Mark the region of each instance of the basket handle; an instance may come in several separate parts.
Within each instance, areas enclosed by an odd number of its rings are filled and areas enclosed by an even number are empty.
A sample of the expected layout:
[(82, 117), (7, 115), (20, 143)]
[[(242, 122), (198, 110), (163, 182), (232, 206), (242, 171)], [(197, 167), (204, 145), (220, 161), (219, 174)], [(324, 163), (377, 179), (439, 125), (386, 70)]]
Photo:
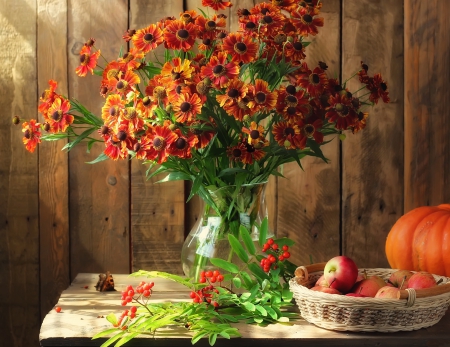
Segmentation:
[(320, 271), (323, 271), (326, 264), (326, 262), (321, 262), (323, 263), (309, 264), (311, 265), (302, 266), (298, 267), (295, 271), (295, 276), (299, 278), (303, 278), (308, 279), (309, 273)]
[[(415, 290), (416, 296), (416, 298), (422, 298), (439, 295), (445, 293), (450, 292), (450, 283), (446, 283), (446, 284), (437, 285), (437, 286), (429, 288)], [(400, 290), (397, 294), (397, 298), (400, 299), (408, 299), (409, 295), (408, 291), (406, 290)]]

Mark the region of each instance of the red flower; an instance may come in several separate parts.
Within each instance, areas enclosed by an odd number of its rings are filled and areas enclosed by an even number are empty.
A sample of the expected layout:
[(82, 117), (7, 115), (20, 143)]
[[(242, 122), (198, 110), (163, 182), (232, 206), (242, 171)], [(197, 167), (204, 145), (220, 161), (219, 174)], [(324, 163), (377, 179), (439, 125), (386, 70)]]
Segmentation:
[(337, 129), (344, 130), (354, 126), (357, 116), (352, 106), (351, 101), (347, 96), (346, 92), (343, 92), (329, 97), (329, 106), (325, 115), (326, 118), (328, 118), (329, 122), (334, 122)]
[(178, 50), (189, 51), (195, 43), (196, 35), (196, 28), (194, 24), (190, 23), (185, 23), (179, 20), (174, 20), (167, 25), (164, 30), (164, 43), (166, 48)]
[[(320, 67), (316, 67), (313, 71), (307, 69), (306, 72), (300, 74), (299, 77), (298, 84), (303, 88), (313, 97), (318, 97), (325, 89), (328, 82), (327, 77), (324, 71)], [(306, 64), (303, 66), (307, 67)]]
[(118, 122), (119, 115), (122, 113), (125, 108), (125, 102), (119, 94), (112, 94), (107, 97), (104, 105), (102, 108), (102, 117), (106, 126), (111, 127), (115, 126)]
[(131, 91), (133, 90), (135, 85), (140, 83), (140, 79), (138, 75), (132, 71), (131, 70), (127, 70), (124, 75), (121, 71), (116, 82), (113, 78), (110, 82), (113, 92), (115, 92), (122, 95), (126, 95)]
[(291, 12), (291, 18), (292, 22), (300, 35), (305, 36), (309, 36), (309, 34), (314, 35), (318, 34), (318, 27), (323, 27), (324, 23), (324, 18), (315, 16), (319, 13), (319, 8), (303, 8), (301, 7), (296, 10)]
[(225, 87), (229, 84), (230, 80), (238, 76), (239, 72), (239, 68), (236, 63), (232, 62), (227, 62), (227, 55), (225, 52), (221, 52), (216, 56), (212, 56), (208, 64), (201, 68), (201, 73), (204, 77), (208, 77), (214, 85), (221, 88)]
[(218, 0), (202, 0), (202, 6), (210, 7), (216, 11), (223, 10), (227, 8), (232, 6), (232, 3), (228, 1)]
[(92, 74), (93, 74), (93, 70), (95, 67), (97, 63), (98, 58), (100, 54), (100, 50), (97, 51), (93, 53), (91, 53), (91, 46), (84, 45), (80, 52), (80, 63), (81, 65), (77, 67), (75, 71), (78, 76), (82, 77), (86, 76), (86, 75), (88, 71)]
[(248, 104), (249, 108), (254, 108), (255, 112), (259, 111), (264, 112), (269, 112), (275, 108), (277, 100), (278, 93), (275, 91), (271, 92), (268, 86), (268, 82), (258, 78), (255, 82), (254, 88), (252, 88), (252, 94), (253, 98)]
[(192, 158), (191, 149), (195, 147), (199, 140), (194, 134), (190, 134), (186, 136), (182, 134), (180, 130), (176, 128), (175, 132), (179, 137), (171, 144), (170, 149), (170, 154), (176, 156), (180, 158), (187, 159)]
[(369, 89), (370, 93), (369, 100), (377, 104), (379, 99), (381, 98), (385, 104), (390, 102), (389, 93), (387, 90), (387, 83), (382, 79), (381, 74), (377, 74), (372, 77), (374, 78), (369, 78), (368, 84), (367, 85), (367, 89)]
[(45, 90), (42, 94), (40, 98), (41, 103), (40, 103), (38, 107), (38, 111), (43, 115), (45, 120), (48, 121), (48, 118), (47, 113), (49, 108), (52, 104), (55, 99), (58, 95), (55, 91), (57, 87), (57, 82), (53, 80), (49, 80), (49, 82), (50, 88)]
[(31, 119), (29, 123), (25, 121), (22, 125), (22, 132), (24, 133), (23, 142), (24, 143), (27, 150), (31, 153), (33, 153), (38, 143), (41, 143), (40, 123), (36, 123), (36, 120), (32, 119)]
[(174, 114), (177, 122), (183, 123), (187, 122), (188, 123), (192, 122), (195, 118), (195, 116), (201, 113), (202, 106), (201, 101), (198, 95), (195, 93), (191, 95), (187, 94), (181, 94), (178, 98), (173, 105)]
[(177, 135), (168, 128), (170, 127), (162, 126), (155, 126), (152, 130), (148, 135), (151, 141), (151, 147), (147, 150), (146, 159), (149, 160), (156, 160), (160, 164), (166, 161), (169, 154), (169, 149), (173, 142), (177, 140)]

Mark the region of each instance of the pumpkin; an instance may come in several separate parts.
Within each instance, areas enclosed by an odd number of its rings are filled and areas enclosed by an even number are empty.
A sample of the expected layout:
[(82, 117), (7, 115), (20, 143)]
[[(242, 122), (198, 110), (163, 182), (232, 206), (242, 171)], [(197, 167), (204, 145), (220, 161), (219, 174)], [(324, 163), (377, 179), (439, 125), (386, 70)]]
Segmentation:
[(391, 229), (386, 239), (385, 250), (386, 256), (391, 268), (418, 271), (426, 271), (435, 274), (450, 277), (450, 204), (442, 204), (437, 206), (425, 206), (416, 208), (408, 212), (398, 219)]

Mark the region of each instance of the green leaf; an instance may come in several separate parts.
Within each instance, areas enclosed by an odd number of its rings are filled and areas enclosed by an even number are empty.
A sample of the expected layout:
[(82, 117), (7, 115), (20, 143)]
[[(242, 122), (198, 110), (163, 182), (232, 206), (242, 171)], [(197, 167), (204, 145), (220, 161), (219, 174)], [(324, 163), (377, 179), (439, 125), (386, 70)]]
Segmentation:
[(118, 323), (118, 321), (116, 315), (112, 313), (111, 313), (106, 316), (106, 320), (112, 324), (113, 325), (117, 325)]
[(234, 286), (237, 288), (240, 288), (242, 283), (241, 282), (240, 278), (236, 277), (234, 277), (232, 281)]
[(267, 310), (264, 307), (260, 305), (256, 305), (255, 307), (256, 309), (261, 315), (266, 317), (268, 313), (267, 314)]
[(122, 346), (129, 341), (140, 334), (139, 332), (134, 332), (132, 333), (127, 335), (123, 337), (116, 343), (114, 347), (118, 347)]
[(241, 224), (239, 231), (243, 241), (246, 247), (249, 254), (254, 255), (256, 254), (256, 251), (255, 246), (250, 234), (247, 229), (243, 226)]
[(266, 218), (264, 218), (259, 229), (260, 234), (259, 239), (259, 244), (262, 248), (266, 242), (268, 230), (268, 219)]
[(239, 274), (243, 280), (246, 288), (248, 289), (253, 287), (254, 283), (250, 276), (247, 272), (240, 272)]
[(269, 277), (261, 268), (258, 264), (254, 263), (249, 263), (248, 266), (249, 270), (258, 278), (262, 280), (267, 279), (269, 279)]
[(103, 74), (103, 70), (99, 69), (94, 69), (93, 71), (95, 75), (100, 76), (104, 75)]
[(238, 266), (225, 260), (218, 258), (211, 258), (210, 261), (213, 265), (218, 267), (226, 271), (233, 273), (237, 273), (240, 271), (239, 270)]
[(95, 339), (106, 336), (118, 331), (118, 328), (112, 328), (107, 330), (106, 330), (98, 333), (93, 336), (92, 339)]
[[(184, 173), (178, 172), (171, 172), (165, 177), (161, 180), (160, 180), (155, 183), (162, 183), (171, 181), (182, 180), (190, 180), (191, 177), (188, 175)], [(165, 170), (160, 170), (163, 171)]]
[(264, 306), (265, 309), (269, 315), (272, 319), (277, 320), (278, 318), (277, 313), (271, 308), (273, 307), (268, 306)]
[(202, 338), (209, 333), (204, 331), (199, 331), (199, 332), (195, 334), (192, 338), (191, 342), (193, 346), (196, 343)]
[(138, 271), (133, 273), (129, 275), (133, 277), (145, 276), (150, 278), (155, 277), (164, 278), (172, 280), (185, 286), (189, 288), (193, 288), (193, 284), (190, 282), (188, 278), (180, 276), (165, 272), (157, 271), (150, 271), (140, 270)]
[(213, 346), (215, 344), (217, 337), (217, 333), (213, 333), (209, 335), (209, 342), (210, 346)]
[(282, 299), (285, 301), (290, 302), (292, 300), (293, 296), (293, 292), (291, 292), (288, 288), (284, 288), (286, 289), (283, 289), (282, 294)]
[(231, 246), (233, 250), (237, 255), (244, 263), (248, 263), (248, 255), (243, 247), (239, 241), (234, 235), (230, 234), (228, 234), (228, 239)]
[(222, 331), (218, 333), (223, 337), (227, 339), (230, 339), (231, 338), (229, 334), (225, 331)]
[(92, 161), (88, 162), (85, 163), (89, 164), (93, 164), (106, 160), (110, 159), (109, 158), (103, 151), (97, 158)]
[(242, 302), (241, 305), (247, 310), (251, 312), (254, 312), (256, 310), (256, 306), (252, 303), (248, 301), (244, 301), (246, 302)]
[(124, 331), (120, 331), (119, 333), (114, 336), (110, 338), (101, 345), (100, 347), (105, 347), (109, 346), (116, 341), (122, 337), (126, 332)]

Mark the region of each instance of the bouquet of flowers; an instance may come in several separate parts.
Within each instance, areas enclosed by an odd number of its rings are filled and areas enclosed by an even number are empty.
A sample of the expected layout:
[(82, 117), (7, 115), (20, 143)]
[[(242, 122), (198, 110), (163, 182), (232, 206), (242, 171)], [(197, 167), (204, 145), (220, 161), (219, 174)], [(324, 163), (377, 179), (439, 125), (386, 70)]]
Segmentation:
[[(149, 165), (148, 176), (167, 173), (162, 181), (185, 180), (193, 181), (190, 196), (199, 195), (206, 204), (205, 211), (220, 217), (219, 235), (227, 235), (234, 252), (249, 266), (252, 278), (235, 269), (230, 259), (212, 262), (242, 279), (245, 289), (252, 290), (266, 281), (280, 282), (289, 267), (276, 266), (283, 247), (289, 247), (289, 240), (282, 240), (276, 249), (265, 248), (277, 256), (272, 264), (256, 253), (245, 231), (264, 230), (268, 227), (253, 208), (261, 185), (267, 182), (270, 175), (282, 176), (277, 168), (286, 163), (297, 162), (301, 167), (301, 159), (308, 155), (325, 159), (320, 147), (336, 137), (343, 139), (345, 131), (356, 133), (365, 128), (368, 115), (367, 108), (381, 101), (389, 102), (387, 84), (379, 74), (369, 75), (367, 65), (362, 62), (351, 78), (358, 78), (362, 87), (354, 92), (347, 89), (347, 82), (327, 76), (327, 63), (319, 61), (316, 66), (309, 66), (305, 61), (307, 46), (323, 24), (320, 12), (322, 5), (320, 1), (273, 0), (261, 3), (250, 9), (237, 8), (239, 29), (235, 32), (226, 31), (226, 16), (219, 12), (233, 4), (227, 0), (202, 0), (203, 9), (185, 11), (177, 17), (167, 17), (138, 30), (128, 30), (122, 38), (132, 46), (127, 52), (121, 52), (116, 60), (100, 64), (101, 52), (95, 45), (95, 38), (86, 42), (80, 52), (80, 64), (75, 71), (81, 78), (91, 73), (100, 76), (99, 90), (105, 101), (98, 117), (76, 100), (70, 100), (56, 92), (57, 82), (52, 80), (40, 99), (39, 111), (45, 120), (41, 125), (35, 120), (23, 121), (24, 144), (31, 153), (42, 140), (69, 140), (64, 148), (68, 150), (85, 141), (89, 151), (95, 142), (103, 142), (103, 151), (93, 163), (103, 160), (139, 160)], [(232, 296), (236, 295), (222, 289), (208, 289), (217, 307), (201, 309), (216, 313), (222, 302), (232, 302), (250, 315), (256, 315), (255, 323), (267, 319)], [(275, 285), (272, 289), (263, 290), (251, 299), (278, 308), (277, 303), (289, 301), (285, 285)], [(169, 274), (151, 273), (174, 279), (198, 291), (205, 257), (199, 257), (196, 262), (196, 283)], [(259, 270), (254, 265), (244, 253), (254, 254)], [(158, 46), (165, 50), (163, 59), (154, 54)], [(276, 321), (284, 315), (275, 310), (271, 321)], [(145, 305), (144, 316), (156, 313)], [(238, 239), (247, 241), (245, 249), (238, 243)], [(258, 237), (260, 246), (265, 245), (266, 239)], [(203, 334), (219, 334), (199, 329)]]

